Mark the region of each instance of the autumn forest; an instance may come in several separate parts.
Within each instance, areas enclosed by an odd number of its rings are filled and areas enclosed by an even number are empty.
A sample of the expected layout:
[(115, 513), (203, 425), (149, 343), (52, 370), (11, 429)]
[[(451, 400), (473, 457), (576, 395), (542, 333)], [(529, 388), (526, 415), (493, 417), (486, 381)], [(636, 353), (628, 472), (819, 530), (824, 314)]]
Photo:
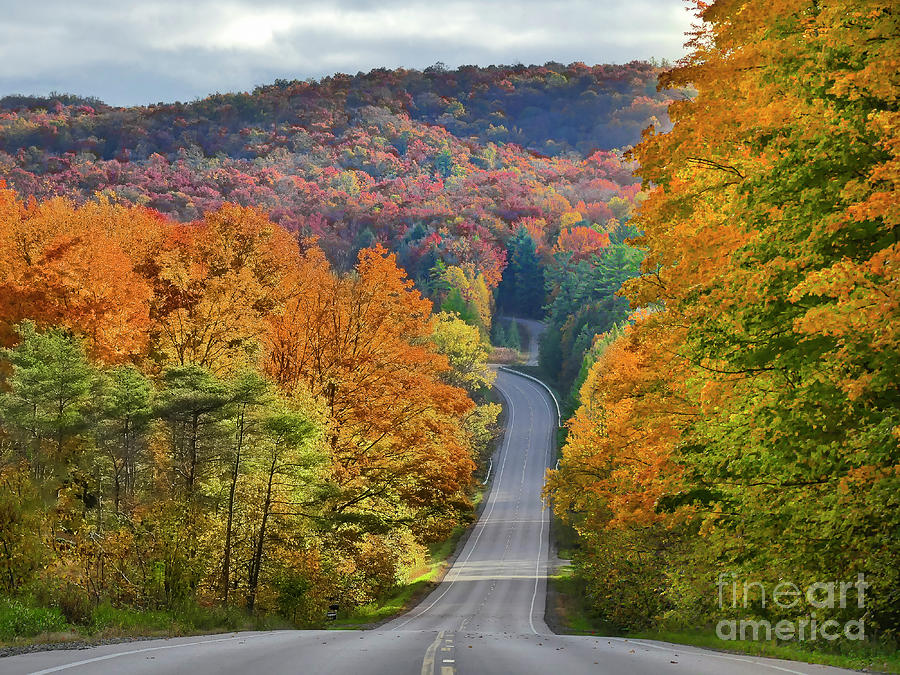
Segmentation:
[[(709, 626), (722, 617), (714, 583), (722, 571), (766, 584), (867, 578), (866, 639), (887, 646), (900, 639), (900, 354), (898, 350), (898, 29), (896, 8), (884, 1), (755, 3), (720, 0), (699, 4), (686, 58), (673, 65), (663, 62), (403, 69), (274, 82), (249, 92), (137, 107), (115, 107), (80, 94), (10, 95), (0, 99), (0, 641), (73, 626), (128, 629), (128, 619), (185, 632), (225, 626), (322, 626), (335, 603), (344, 617), (379, 605), (433, 568), (437, 549), (452, 545), (474, 519), (505, 418), (491, 362), (524, 362), (532, 335), (517, 318), (543, 323), (536, 366), (524, 367), (556, 392), (564, 409), (557, 468), (548, 472), (544, 494), (559, 531), (568, 532), (574, 573), (591, 616), (615, 632)], [(756, 617), (775, 621), (817, 611), (813, 605), (758, 607)]]

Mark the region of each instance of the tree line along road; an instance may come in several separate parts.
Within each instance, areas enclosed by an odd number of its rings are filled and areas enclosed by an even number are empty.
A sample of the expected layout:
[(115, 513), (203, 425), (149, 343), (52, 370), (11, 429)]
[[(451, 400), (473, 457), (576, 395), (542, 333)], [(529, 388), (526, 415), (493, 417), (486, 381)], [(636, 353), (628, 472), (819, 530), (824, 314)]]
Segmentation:
[(851, 672), (837, 669), (779, 660), (736, 655), (646, 640), (553, 634), (544, 622), (549, 546), (549, 515), (540, 497), (546, 468), (550, 465), (557, 420), (555, 405), (540, 384), (508, 371), (500, 371), (496, 383), (507, 405), (507, 431), (494, 459), (492, 482), (481, 516), (444, 580), (416, 608), (373, 631), (266, 631), (122, 643), (81, 650), (41, 652), (0, 659), (0, 673), (12, 675), (23, 673), (183, 673), (191, 675), (252, 673), (351, 674), (358, 673), (427, 675), (536, 673), (655, 675), (659, 673), (678, 675), (785, 673), (801, 674)]

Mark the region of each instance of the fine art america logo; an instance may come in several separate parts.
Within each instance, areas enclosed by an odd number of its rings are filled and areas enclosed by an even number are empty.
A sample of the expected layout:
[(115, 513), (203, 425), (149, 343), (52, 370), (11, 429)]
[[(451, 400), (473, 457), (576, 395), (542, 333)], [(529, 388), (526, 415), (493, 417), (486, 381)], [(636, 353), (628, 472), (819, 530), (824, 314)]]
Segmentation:
[[(723, 619), (716, 624), (716, 635), (723, 640), (770, 640), (774, 637), (783, 641), (814, 641), (820, 639), (832, 641), (844, 637), (849, 640), (863, 640), (865, 636), (863, 613), (865, 606), (865, 592), (870, 585), (861, 572), (855, 581), (817, 581), (803, 588), (789, 581), (783, 581), (770, 588), (758, 581), (740, 580), (734, 572), (720, 573), (717, 580), (719, 610), (726, 612), (740, 609), (769, 614), (785, 613), (805, 606), (809, 608), (809, 616), (771, 621), (767, 619), (747, 618)], [(847, 618), (856, 612), (857, 618)]]

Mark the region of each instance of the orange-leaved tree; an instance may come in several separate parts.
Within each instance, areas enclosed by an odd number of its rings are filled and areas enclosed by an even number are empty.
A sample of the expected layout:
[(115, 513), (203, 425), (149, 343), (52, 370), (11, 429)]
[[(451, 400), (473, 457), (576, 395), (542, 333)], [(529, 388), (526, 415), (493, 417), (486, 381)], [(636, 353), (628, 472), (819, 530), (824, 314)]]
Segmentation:
[(101, 202), (77, 207), (65, 200), (55, 199), (40, 204), (20, 202), (12, 191), (3, 189), (0, 193), (0, 334), (6, 344), (14, 340), (13, 325), (28, 317), (43, 327), (64, 326), (86, 338), (88, 351), (94, 357), (110, 363), (121, 362), (138, 357), (146, 351), (148, 340), (150, 288), (134, 266), (127, 229), (146, 232), (154, 230), (159, 220), (147, 210)]
[(313, 247), (306, 250), (296, 278), (296, 289), (283, 314), (272, 318), (266, 342), (266, 363), (269, 374), (287, 391), (301, 384), (325, 401), (330, 415), (329, 439), (332, 455), (332, 474), (339, 491), (330, 500), (336, 517), (368, 522), (412, 522), (415, 514), (419, 531), (447, 527), (442, 514), (468, 484), (474, 465), (459, 421), (473, 405), (464, 390), (442, 383), (441, 375), (449, 369), (446, 357), (437, 353), (431, 341), (431, 303), (417, 292), (392, 255), (379, 247), (361, 250), (355, 273), (338, 279), (332, 272), (321, 251)]
[(299, 250), (295, 239), (258, 210), (227, 204), (217, 211), (206, 214), (204, 220), (190, 227), (173, 229), (147, 266), (154, 290), (151, 314), (154, 345), (167, 362), (182, 365), (192, 364), (220, 372), (228, 372), (254, 362), (258, 355), (258, 343), (265, 331), (269, 317), (282, 311), (292, 291), (291, 279), (299, 263)]
[[(696, 3), (699, 22), (690, 42), (691, 53), (661, 80), (664, 86), (696, 88), (697, 95), (669, 107), (674, 129), (667, 134), (648, 133), (634, 154), (651, 191), (633, 222), (644, 233), (635, 242), (647, 250), (642, 277), (625, 285), (633, 304), (656, 310), (630, 333), (653, 358), (643, 362), (667, 388), (675, 384), (695, 413), (689, 418), (669, 406), (659, 409), (681, 433), (671, 455), (683, 471), (683, 488), (656, 501), (655, 514), (689, 504), (699, 517), (685, 541), (691, 550), (685, 560), (669, 559), (670, 582), (660, 590), (687, 617), (696, 598), (679, 579), (693, 576), (697, 587), (725, 568), (775, 582), (780, 575), (800, 584), (867, 573), (876, 591), (867, 604), (869, 622), (888, 634), (898, 631), (897, 508), (900, 420), (897, 374), (900, 369), (900, 295), (897, 290), (898, 152), (897, 12), (884, 0), (825, 1), (789, 0), (768, 6), (743, 0)], [(594, 508), (613, 508), (632, 493), (632, 486), (613, 484)], [(617, 467), (630, 465), (625, 447), (608, 460)], [(636, 432), (652, 418), (644, 412), (627, 423)], [(606, 400), (603, 415), (613, 416), (619, 403)], [(663, 331), (644, 333), (649, 321)]]

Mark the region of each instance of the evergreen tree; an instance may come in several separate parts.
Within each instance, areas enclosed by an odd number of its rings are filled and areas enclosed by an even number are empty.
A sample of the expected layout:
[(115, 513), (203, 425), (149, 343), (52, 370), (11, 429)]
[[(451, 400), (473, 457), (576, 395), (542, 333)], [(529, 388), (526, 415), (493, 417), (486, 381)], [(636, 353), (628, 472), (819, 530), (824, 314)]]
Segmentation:
[(534, 241), (524, 228), (521, 227), (519, 240), (514, 257), (514, 262), (517, 268), (517, 280), (515, 296), (516, 306), (520, 315), (525, 317), (538, 318), (542, 316), (545, 299), (545, 290), (544, 271), (536, 252), (536, 245)]
[(86, 429), (91, 390), (97, 373), (88, 362), (81, 343), (61, 330), (55, 329), (40, 333), (32, 322), (26, 321), (17, 328), (22, 342), (14, 348), (4, 350), (0, 353), (12, 366), (12, 375), (7, 379), (10, 391), (0, 396), (0, 416), (7, 430), (11, 432), (12, 442), (31, 464), (36, 477), (49, 476), (51, 472), (65, 472), (64, 464), (68, 458), (69, 441)]
[(249, 371), (239, 375), (230, 384), (232, 400), (235, 408), (230, 420), (233, 425), (233, 439), (227, 459), (230, 465), (230, 474), (228, 478), (228, 494), (226, 510), (225, 535), (222, 559), (222, 574), (221, 581), (223, 605), (228, 606), (231, 581), (232, 555), (237, 484), (242, 470), (247, 448), (257, 427), (254, 413), (267, 404), (271, 399), (267, 381), (255, 372)]
[(289, 506), (288, 495), (299, 492), (304, 484), (310, 483), (307, 470), (319, 463), (320, 459), (307, 450), (308, 441), (316, 434), (316, 428), (303, 411), (295, 409), (282, 399), (271, 403), (262, 414), (260, 426), (264, 441), (261, 445), (261, 450), (255, 458), (256, 472), (262, 480), (255, 511), (258, 515), (258, 521), (253, 527), (253, 546), (248, 568), (247, 598), (246, 605), (248, 612), (254, 611), (262, 568), (266, 557), (265, 552), (271, 536), (272, 520)]
[(98, 447), (103, 450), (109, 461), (110, 477), (113, 489), (113, 500), (115, 512), (120, 514), (123, 497), (127, 495), (133, 498), (139, 459), (152, 413), (151, 402), (151, 383), (135, 366), (123, 366), (103, 375), (99, 408), (99, 418), (96, 432)]
[(163, 388), (159, 393), (155, 412), (158, 417), (168, 423), (172, 468), (182, 484), (189, 500), (195, 495), (198, 483), (207, 466), (213, 459), (227, 432), (223, 427), (228, 405), (233, 401), (227, 384), (205, 369), (195, 365), (168, 368), (163, 377)]
[(458, 288), (452, 288), (441, 306), (441, 311), (455, 314), (468, 324), (475, 326), (479, 326), (479, 319), (477, 311), (472, 307), (470, 303), (466, 302)]
[(522, 226), (509, 241), (507, 253), (509, 263), (503, 274), (503, 278), (498, 289), (498, 304), (506, 313), (521, 316), (538, 318), (542, 316), (545, 298), (544, 281), (544, 271), (536, 252), (536, 244), (527, 230)]
[(507, 335), (506, 346), (516, 350), (521, 350), (521, 339), (518, 324), (515, 320), (510, 322), (510, 327)]
[(507, 336), (501, 321), (497, 320), (494, 324), (493, 329), (493, 333), (491, 342), (495, 346), (502, 347), (506, 346), (507, 340)]
[[(548, 329), (543, 338), (540, 350), (540, 362), (545, 373), (564, 391), (569, 391), (582, 366), (582, 360), (596, 335), (604, 333), (617, 323), (626, 320), (630, 311), (627, 299), (618, 294), (623, 282), (637, 275), (642, 257), (641, 251), (626, 244), (612, 244), (600, 254), (588, 259), (574, 260), (571, 254), (558, 253), (547, 275), (552, 299), (547, 309)], [(570, 395), (578, 394), (573, 388)]]
[(377, 243), (377, 239), (373, 231), (368, 226), (358, 231), (355, 236), (353, 242), (354, 256), (354, 261), (360, 250), (373, 247)]

